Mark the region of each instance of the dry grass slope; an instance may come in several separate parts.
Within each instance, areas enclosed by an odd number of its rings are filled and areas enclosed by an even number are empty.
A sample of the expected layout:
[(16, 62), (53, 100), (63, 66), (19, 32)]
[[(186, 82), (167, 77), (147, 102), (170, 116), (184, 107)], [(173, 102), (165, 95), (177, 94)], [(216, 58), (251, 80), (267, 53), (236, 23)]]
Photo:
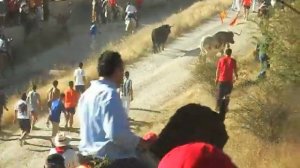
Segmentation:
[[(191, 30), (198, 26), (202, 22), (214, 15), (220, 11), (227, 8), (231, 4), (231, 0), (206, 0), (204, 1), (197, 2), (193, 4), (193, 5), (177, 14), (172, 15), (165, 20), (160, 23), (150, 25), (142, 29), (133, 35), (127, 37), (120, 40), (119, 42), (110, 44), (104, 49), (115, 50), (120, 52), (124, 60), (128, 63), (133, 61), (147, 54), (148, 49), (152, 48), (151, 40), (150, 36), (152, 29), (164, 23), (169, 24), (173, 26), (171, 35), (170, 36), (170, 40), (174, 39), (182, 34)], [(97, 74), (95, 66), (95, 62), (97, 62), (97, 56), (99, 55), (94, 55), (84, 62), (89, 79), (97, 79)], [(19, 95), (14, 95), (8, 98), (10, 112), (4, 114), (4, 124), (7, 125), (12, 122), (13, 114), (13, 106), (17, 99), (18, 99)], [(69, 80), (73, 80), (73, 73), (69, 72), (63, 77), (58, 80), (60, 84), (59, 87), (61, 90), (65, 89)], [(45, 100), (48, 90), (51, 86), (51, 82), (49, 79), (48, 85), (45, 85), (39, 88), (38, 91), (41, 95), (41, 96)]]

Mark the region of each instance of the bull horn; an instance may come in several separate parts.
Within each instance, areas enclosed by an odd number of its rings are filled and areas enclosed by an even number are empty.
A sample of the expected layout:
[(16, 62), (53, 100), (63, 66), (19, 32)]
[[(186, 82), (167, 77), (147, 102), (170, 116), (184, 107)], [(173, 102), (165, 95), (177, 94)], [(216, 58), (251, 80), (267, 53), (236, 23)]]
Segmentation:
[(241, 35), (242, 31), (242, 29), (240, 33), (232, 32), (235, 34), (239, 36)]

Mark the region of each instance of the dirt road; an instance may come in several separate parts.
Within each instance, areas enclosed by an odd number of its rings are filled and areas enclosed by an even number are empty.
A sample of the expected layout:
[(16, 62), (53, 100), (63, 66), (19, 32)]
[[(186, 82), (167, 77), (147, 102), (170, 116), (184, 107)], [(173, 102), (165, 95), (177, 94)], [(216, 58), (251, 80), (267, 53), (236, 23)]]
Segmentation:
[[(56, 31), (57, 27), (53, 20), (47, 25), (46, 23), (43, 38), (39, 38), (29, 41), (30, 44), (23, 45), (23, 35), (21, 27), (17, 27), (11, 28), (6, 31), (6, 34), (14, 39), (13, 44), (16, 48), (15, 49), (18, 65), (16, 66), (15, 73), (11, 74), (7, 72), (7, 79), (0, 79), (0, 83), (7, 86), (6, 90), (9, 94), (19, 90), (23, 90), (30, 81), (34, 82), (42, 79), (51, 78), (48, 74), (49, 70), (54, 69), (62, 70), (77, 67), (78, 62), (85, 60), (96, 51), (99, 51), (108, 44), (120, 40), (125, 34), (125, 29), (124, 22), (122, 21), (115, 22), (100, 26), (99, 29), (101, 33), (97, 35), (97, 46), (93, 51), (90, 47), (91, 41), (89, 34), (90, 21), (89, 18), (90, 5), (89, 1), (80, 0), (73, 3), (74, 9), (69, 24), (69, 32), (70, 38), (69, 42)], [(185, 8), (191, 4), (194, 0), (185, 0), (187, 1), (173, 0), (178, 3), (163, 4), (158, 6), (143, 9), (140, 23), (142, 27), (158, 22), (164, 19), (181, 8)], [(57, 9), (56, 13), (61, 10), (62, 9)], [(48, 42), (52, 45), (47, 46)], [(56, 4), (61, 2), (52, 2)]]
[[(199, 53), (198, 45), (202, 36), (214, 33), (221, 30), (230, 30), (239, 31), (243, 28), (243, 32), (241, 36), (235, 36), (236, 45), (232, 45), (234, 57), (241, 57), (246, 54), (254, 47), (251, 43), (251, 33), (255, 26), (248, 24), (241, 24), (231, 28), (227, 24), (221, 25), (220, 21), (218, 17), (214, 17), (200, 26), (192, 32), (185, 34), (166, 47), (165, 51), (159, 54), (151, 54), (135, 63), (126, 67), (131, 73), (131, 77), (133, 81), (134, 91), (134, 101), (132, 102), (130, 116), (132, 120), (132, 125), (137, 133), (142, 128), (151, 129), (153, 125), (159, 125), (160, 119), (164, 117), (164, 109), (161, 108), (165, 101), (179, 94), (188, 87), (190, 82), (193, 78), (191, 71)], [(17, 133), (6, 131), (6, 133), (0, 140), (0, 168), (12, 168), (19, 167), (30, 168), (41, 167), (49, 150), (50, 144), (49, 140), (50, 129), (46, 128), (45, 121), (43, 118), (37, 125), (41, 130), (33, 131), (27, 145), (21, 148), (16, 140)], [(73, 137), (72, 145), (78, 144), (78, 129), (68, 133)], [(229, 12), (229, 18), (233, 18), (235, 13)], [(230, 19), (224, 21), (228, 23)], [(63, 121), (61, 125), (65, 123)]]

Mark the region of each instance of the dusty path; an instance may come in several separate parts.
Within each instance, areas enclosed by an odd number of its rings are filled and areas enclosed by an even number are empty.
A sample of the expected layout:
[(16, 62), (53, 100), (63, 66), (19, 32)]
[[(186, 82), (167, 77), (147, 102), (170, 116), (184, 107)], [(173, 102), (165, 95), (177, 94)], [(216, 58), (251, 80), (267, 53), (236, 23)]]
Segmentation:
[[(15, 50), (17, 53), (17, 59), (23, 61), (16, 66), (15, 74), (8, 73), (8, 78), (4, 80), (0, 79), (1, 84), (7, 85), (6, 90), (10, 93), (14, 92), (17, 90), (23, 90), (30, 81), (41, 81), (41, 79), (46, 79), (50, 77), (48, 74), (49, 70), (54, 69), (59, 69), (59, 70), (77, 67), (78, 62), (86, 59), (94, 53), (94, 51), (98, 51), (105, 46), (122, 38), (125, 34), (124, 29), (125, 29), (123, 21), (115, 22), (100, 26), (101, 34), (98, 34), (97, 39), (97, 47), (92, 51), (90, 47), (91, 40), (89, 34), (90, 20), (89, 22), (90, 4), (88, 1), (79, 0), (73, 3), (74, 9), (69, 25), (69, 30), (71, 38), (69, 43), (64, 39), (60, 39), (57, 43), (47, 47), (42, 47), (41, 51), (34, 51), (32, 48), (40, 48), (38, 41), (32, 44), (31, 49), (25, 48), (21, 42), (23, 37), (21, 27), (10, 28), (6, 33), (14, 38), (14, 44), (18, 46)], [(181, 8), (185, 8), (191, 4), (194, 0), (185, 0), (187, 1), (173, 0), (178, 3), (171, 3), (149, 8), (143, 10), (140, 22), (142, 27), (163, 20), (167, 17)], [(49, 31), (51, 34), (47, 36), (53, 36), (59, 38), (59, 35), (55, 33), (50, 29), (57, 29), (52, 25), (53, 19), (45, 31)], [(52, 39), (41, 39), (41, 42), (56, 39), (52, 37)], [(55, 9), (58, 11), (61, 9)]]
[[(192, 32), (184, 35), (169, 45), (165, 51), (159, 54), (150, 55), (141, 59), (140, 61), (131, 65), (126, 68), (130, 71), (134, 86), (134, 101), (132, 102), (130, 116), (134, 128), (140, 128), (142, 127), (151, 128), (154, 124), (156, 125), (164, 115), (164, 109), (161, 108), (165, 101), (177, 95), (189, 86), (189, 82), (193, 79), (191, 70), (197, 58), (199, 52), (197, 48), (200, 40), (203, 35), (212, 34), (220, 30), (226, 30), (231, 28), (227, 24), (221, 25), (218, 17), (214, 17), (200, 26)], [(30, 144), (20, 148), (16, 140), (16, 133), (11, 133), (7, 131), (7, 136), (3, 136), (0, 141), (0, 168), (13, 168), (21, 166), (30, 168), (35, 167), (40, 167), (43, 163), (50, 146), (48, 139), (51, 131), (45, 127), (45, 120), (40, 120), (37, 126), (42, 130), (32, 131), (31, 138), (26, 141)], [(238, 43), (232, 46), (235, 57), (241, 57), (249, 52), (253, 47), (250, 43), (250, 33), (252, 28), (248, 23), (246, 29), (245, 24), (241, 24), (230, 30), (239, 31), (243, 28), (243, 35), (234, 38)], [(69, 133), (73, 138), (73, 145), (78, 144), (78, 130)], [(234, 14), (230, 12), (228, 17), (232, 18)], [(134, 130), (139, 133), (139, 129)], [(178, 50), (187, 51), (182, 52)], [(63, 121), (61, 125), (65, 123)]]

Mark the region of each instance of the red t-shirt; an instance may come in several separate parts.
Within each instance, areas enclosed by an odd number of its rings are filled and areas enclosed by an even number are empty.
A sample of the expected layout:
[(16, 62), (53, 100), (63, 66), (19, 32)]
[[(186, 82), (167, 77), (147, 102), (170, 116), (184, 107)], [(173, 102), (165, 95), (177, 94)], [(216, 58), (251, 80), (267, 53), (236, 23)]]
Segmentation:
[(219, 74), (218, 82), (233, 82), (233, 76), (234, 70), (236, 67), (236, 63), (235, 59), (232, 58), (228, 56), (223, 56), (223, 57), (219, 59), (217, 66), (219, 72), (218, 76)]
[(252, 2), (252, 0), (243, 0), (243, 5), (246, 6), (251, 6)]
[(74, 89), (70, 89), (70, 88), (66, 90), (65, 93), (65, 98), (64, 102), (65, 108), (75, 108), (77, 106), (78, 98), (79, 100), (79, 95)]
[(112, 7), (116, 6), (117, 2), (116, 0), (109, 0), (108, 2), (111, 7)]

